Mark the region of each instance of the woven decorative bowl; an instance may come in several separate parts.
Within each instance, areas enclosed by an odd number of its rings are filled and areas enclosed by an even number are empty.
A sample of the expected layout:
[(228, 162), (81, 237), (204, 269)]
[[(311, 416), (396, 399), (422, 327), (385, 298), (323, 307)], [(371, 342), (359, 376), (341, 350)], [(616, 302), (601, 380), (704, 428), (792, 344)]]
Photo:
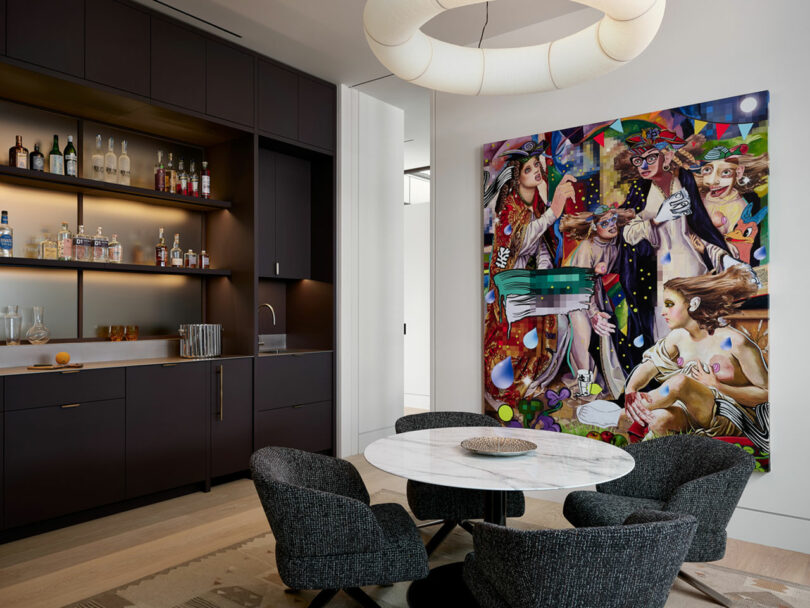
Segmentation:
[(536, 444), (530, 441), (516, 438), (502, 437), (474, 437), (466, 439), (461, 442), (461, 447), (467, 450), (478, 454), (494, 456), (516, 456), (525, 454), (537, 448)]

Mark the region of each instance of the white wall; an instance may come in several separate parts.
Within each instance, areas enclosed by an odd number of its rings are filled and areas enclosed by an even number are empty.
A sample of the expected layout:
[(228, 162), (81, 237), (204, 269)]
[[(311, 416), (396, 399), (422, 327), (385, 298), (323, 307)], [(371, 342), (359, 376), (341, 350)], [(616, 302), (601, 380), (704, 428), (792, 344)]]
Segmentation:
[[(430, 203), (404, 205), (404, 310), (407, 332), (404, 337), (404, 394), (406, 406), (430, 410)], [(425, 186), (429, 186), (428, 182), (422, 181)]]
[[(810, 426), (810, 404), (804, 392), (809, 335), (805, 312), (810, 295), (810, 283), (804, 279), (804, 248), (810, 228), (810, 205), (806, 197), (807, 155), (802, 151), (808, 135), (810, 88), (808, 78), (810, 3), (785, 0), (670, 0), (660, 34), (640, 58), (613, 73), (572, 89), (528, 96), (479, 98), (437, 94), (434, 101), (433, 201), (435, 241), (434, 268), (434, 402), (437, 410), (459, 409), (482, 411), (482, 308), (481, 287), (482, 223), (481, 200), (482, 145), (488, 142), (766, 89), (771, 91), (769, 134), (771, 167), (770, 195), (771, 265), (771, 384), (772, 472), (753, 476), (728, 531), (732, 537), (810, 553), (810, 498), (806, 434)], [(533, 44), (567, 35), (595, 21), (600, 15), (588, 8), (487, 42), (487, 47)]]
[(394, 433), (394, 421), (402, 414), (403, 376), (403, 138), (403, 110), (342, 85), (340, 89), (339, 248), (338, 305), (338, 387), (339, 455), (349, 455), (359, 453), (373, 440)]

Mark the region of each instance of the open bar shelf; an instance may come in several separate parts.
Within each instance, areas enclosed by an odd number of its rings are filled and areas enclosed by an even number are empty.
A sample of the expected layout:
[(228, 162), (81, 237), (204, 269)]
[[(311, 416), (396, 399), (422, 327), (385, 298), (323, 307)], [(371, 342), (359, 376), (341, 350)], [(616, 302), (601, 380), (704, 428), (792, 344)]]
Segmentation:
[(154, 204), (179, 207), (199, 211), (211, 211), (231, 208), (230, 202), (179, 195), (130, 186), (120, 185), (83, 178), (60, 175), (8, 166), (0, 165), (0, 181), (26, 186), (31, 186), (58, 191), (89, 194), (96, 194)]
[(0, 266), (29, 267), (34, 267), (54, 269), (74, 269), (115, 272), (124, 272), (154, 274), (208, 276), (216, 277), (221, 276), (231, 277), (231, 271), (226, 269), (213, 269), (160, 267), (140, 264), (121, 264), (69, 261), (48, 260), (13, 257), (0, 257)]

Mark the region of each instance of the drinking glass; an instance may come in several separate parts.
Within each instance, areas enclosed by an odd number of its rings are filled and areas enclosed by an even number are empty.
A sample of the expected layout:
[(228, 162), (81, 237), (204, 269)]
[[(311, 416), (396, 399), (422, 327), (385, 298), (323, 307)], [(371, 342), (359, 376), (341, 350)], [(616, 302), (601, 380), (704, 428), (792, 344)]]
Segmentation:
[(133, 341), (138, 339), (139, 333), (139, 327), (136, 325), (126, 325), (125, 328), (125, 332), (124, 336), (127, 341)]
[(4, 318), (6, 345), (19, 345), (21, 337), (22, 318), (20, 314), (18, 305), (9, 305), (7, 308), (7, 312)]
[(109, 339), (112, 341), (122, 341), (124, 338), (124, 326), (118, 325), (111, 325), (109, 329)]

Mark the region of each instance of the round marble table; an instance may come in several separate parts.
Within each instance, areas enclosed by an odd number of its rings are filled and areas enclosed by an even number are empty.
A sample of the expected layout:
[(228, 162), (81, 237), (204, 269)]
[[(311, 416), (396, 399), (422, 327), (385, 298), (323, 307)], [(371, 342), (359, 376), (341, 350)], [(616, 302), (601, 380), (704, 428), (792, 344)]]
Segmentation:
[[(582, 487), (618, 478), (630, 472), (635, 464), (632, 456), (620, 448), (601, 441), (558, 432), (499, 427), (449, 427), (408, 432), (394, 435), (375, 441), (365, 449), (364, 456), (370, 464), (386, 472), (412, 480), (439, 485), (489, 491), (484, 521), (505, 525), (506, 492), (513, 490), (528, 491)], [(461, 440), (484, 436), (514, 437), (528, 440), (538, 445), (537, 449), (520, 456), (491, 456), (475, 454), (461, 447)]]

